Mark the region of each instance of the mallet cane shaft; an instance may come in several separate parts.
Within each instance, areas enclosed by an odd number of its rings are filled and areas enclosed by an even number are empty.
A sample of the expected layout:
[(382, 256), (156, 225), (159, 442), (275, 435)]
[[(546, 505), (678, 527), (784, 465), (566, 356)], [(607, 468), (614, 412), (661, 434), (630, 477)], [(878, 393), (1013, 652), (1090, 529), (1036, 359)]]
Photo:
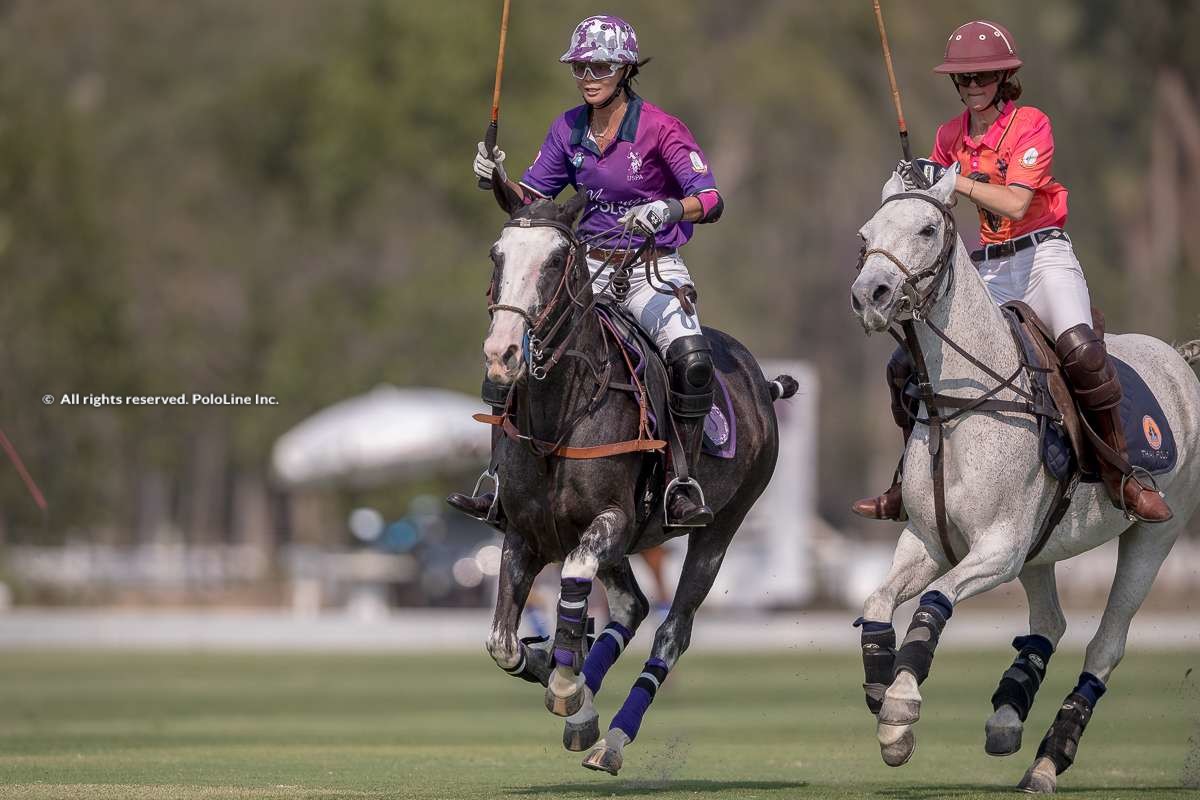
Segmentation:
[[(498, 136), (498, 125), (500, 98), (506, 42), (510, 5), (510, 0), (504, 0), (503, 5), (499, 37), (499, 43), (494, 85), (492, 106), (490, 123), (485, 133), (484, 142), (488, 157), (492, 156), (493, 149), (496, 145)], [(478, 182), (479, 188), (486, 190), (491, 188), (491, 180), (487, 178), (480, 178)]]
[(904, 159), (909, 162), (913, 161), (907, 128), (902, 108), (901, 99), (893, 67), (891, 55), (879, 0), (873, 0), (874, 13), (878, 29), (893, 101), (896, 109), (900, 140)]

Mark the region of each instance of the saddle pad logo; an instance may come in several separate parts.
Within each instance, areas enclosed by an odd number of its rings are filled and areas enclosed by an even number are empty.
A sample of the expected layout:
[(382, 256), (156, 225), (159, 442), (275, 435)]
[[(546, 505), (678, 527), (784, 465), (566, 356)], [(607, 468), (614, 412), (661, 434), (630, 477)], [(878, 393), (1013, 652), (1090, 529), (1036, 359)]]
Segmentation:
[(704, 162), (699, 153), (695, 151), (691, 151), (689, 157), (693, 171), (700, 174), (704, 174), (708, 172), (708, 167)]
[(1150, 447), (1155, 450), (1159, 450), (1162, 444), (1162, 434), (1155, 420), (1150, 415), (1144, 415), (1142, 421), (1142, 427), (1145, 438)]
[(719, 407), (714, 403), (705, 419), (704, 428), (705, 433), (712, 444), (717, 447), (723, 447), (727, 442), (730, 435), (730, 428), (727, 420)]

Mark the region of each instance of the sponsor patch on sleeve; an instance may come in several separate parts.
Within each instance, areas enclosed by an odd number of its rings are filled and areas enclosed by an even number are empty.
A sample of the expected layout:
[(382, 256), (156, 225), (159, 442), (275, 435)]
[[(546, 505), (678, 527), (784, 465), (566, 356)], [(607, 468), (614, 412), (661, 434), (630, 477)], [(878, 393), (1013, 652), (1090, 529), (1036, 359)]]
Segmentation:
[(1021, 163), (1026, 167), (1032, 167), (1037, 161), (1039, 154), (1038, 150), (1034, 147), (1031, 147), (1025, 151), (1021, 159)]
[(695, 151), (691, 151), (689, 157), (693, 171), (700, 174), (704, 174), (708, 172), (708, 167), (704, 162), (699, 153)]

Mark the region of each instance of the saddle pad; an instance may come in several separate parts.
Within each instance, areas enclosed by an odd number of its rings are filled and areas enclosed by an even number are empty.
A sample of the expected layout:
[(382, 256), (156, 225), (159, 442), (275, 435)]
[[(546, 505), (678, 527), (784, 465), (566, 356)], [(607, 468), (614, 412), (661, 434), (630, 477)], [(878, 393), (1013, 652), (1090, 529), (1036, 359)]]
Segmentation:
[(1116, 368), (1123, 390), (1120, 412), (1124, 429), (1130, 465), (1145, 469), (1152, 474), (1164, 473), (1174, 468), (1177, 460), (1177, 450), (1172, 431), (1159, 403), (1143, 379), (1131, 366), (1117, 358), (1110, 356)]
[(736, 454), (736, 419), (726, 383), (720, 372), (715, 373), (717, 389), (714, 393), (714, 402), (704, 423), (704, 436), (702, 452), (722, 459), (733, 459)]

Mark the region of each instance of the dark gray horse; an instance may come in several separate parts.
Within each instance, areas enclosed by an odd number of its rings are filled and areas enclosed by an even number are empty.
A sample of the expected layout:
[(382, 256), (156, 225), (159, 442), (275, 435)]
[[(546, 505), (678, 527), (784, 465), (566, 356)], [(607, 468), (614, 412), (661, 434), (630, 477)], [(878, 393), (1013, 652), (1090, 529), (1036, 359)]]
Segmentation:
[[(493, 317), (484, 349), (490, 384), (508, 388), (508, 435), (496, 437), (494, 459), (499, 477), (498, 497), (507, 517), (495, 618), (486, 648), (505, 672), (546, 686), (546, 706), (567, 719), (563, 745), (576, 752), (591, 748), (583, 766), (616, 774), (655, 693), (689, 643), (694, 616), (712, 586), (732, 538), (773, 474), (779, 444), (773, 401), (794, 394), (798, 385), (789, 375), (769, 383), (747, 349), (722, 331), (705, 328), (715, 365), (732, 402), (736, 451), (734, 459), (700, 458), (697, 473), (716, 519), (703, 528), (664, 528), (661, 513), (645, 513), (643, 502), (646, 459), (660, 456), (634, 452), (585, 460), (543, 454), (549, 446), (586, 447), (639, 439), (639, 407), (629, 392), (602, 389), (606, 380), (629, 382), (622, 354), (605, 337), (596, 313), (583, 248), (572, 229), (585, 198), (581, 192), (563, 206), (544, 199), (524, 207), (512, 197), (500, 197), (511, 216), (494, 247)], [(636, 583), (627, 557), (688, 531), (687, 555), (672, 606), (655, 636), (651, 656), (602, 740), (593, 701), (607, 672), (647, 615), (650, 607)], [(563, 562), (556, 635), (550, 640), (518, 640), (519, 619), (535, 576), (550, 562)], [(588, 649), (586, 602), (596, 577), (607, 587), (611, 621)], [(531, 380), (525, 352), (529, 335), (543, 356)], [(550, 350), (563, 358), (544, 359)], [(603, 376), (611, 367), (620, 377)]]

